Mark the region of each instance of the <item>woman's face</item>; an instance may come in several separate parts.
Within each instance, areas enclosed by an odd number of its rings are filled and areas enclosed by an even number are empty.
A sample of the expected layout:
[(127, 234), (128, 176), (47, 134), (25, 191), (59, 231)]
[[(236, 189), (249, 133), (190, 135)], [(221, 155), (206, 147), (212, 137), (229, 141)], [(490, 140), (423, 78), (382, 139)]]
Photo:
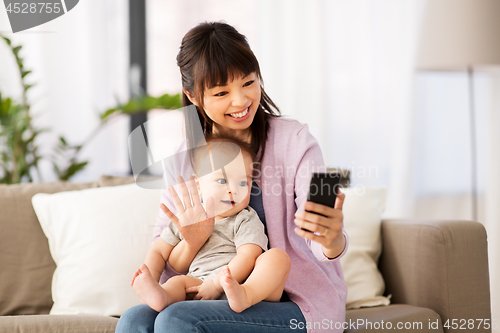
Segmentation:
[(213, 88), (204, 90), (204, 109), (208, 117), (218, 124), (220, 129), (229, 131), (243, 138), (248, 134), (248, 130), (253, 121), (261, 99), (261, 88), (259, 80), (255, 72), (244, 77), (241, 75), (235, 77), (233, 81), (229, 82), (224, 86), (217, 86)]

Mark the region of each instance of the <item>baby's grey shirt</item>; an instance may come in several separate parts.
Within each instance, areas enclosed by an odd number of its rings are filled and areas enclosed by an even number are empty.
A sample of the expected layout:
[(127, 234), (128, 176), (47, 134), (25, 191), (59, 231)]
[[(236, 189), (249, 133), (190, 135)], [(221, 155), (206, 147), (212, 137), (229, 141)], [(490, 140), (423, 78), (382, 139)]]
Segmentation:
[[(259, 245), (265, 252), (267, 249), (268, 239), (265, 233), (263, 224), (260, 220), (255, 210), (249, 206), (237, 214), (223, 219), (215, 223), (214, 230), (212, 234), (198, 252), (190, 266), (188, 275), (195, 277), (204, 281), (212, 279), (216, 275), (236, 256), (236, 249), (240, 246), (248, 243)], [(175, 246), (183, 239), (182, 236), (174, 224), (170, 221), (169, 225), (163, 229), (160, 237), (168, 243)]]

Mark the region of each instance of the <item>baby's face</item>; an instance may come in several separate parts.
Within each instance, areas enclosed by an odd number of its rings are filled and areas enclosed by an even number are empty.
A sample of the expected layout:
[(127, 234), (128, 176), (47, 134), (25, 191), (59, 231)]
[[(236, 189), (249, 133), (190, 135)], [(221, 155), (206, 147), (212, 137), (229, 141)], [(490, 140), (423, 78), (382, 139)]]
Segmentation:
[(226, 217), (231, 216), (236, 214), (248, 206), (250, 199), (250, 195), (252, 180), (252, 159), (246, 152), (240, 153), (236, 158), (224, 167), (224, 170), (220, 169), (197, 179), (198, 188), (203, 198), (205, 204), (210, 196), (214, 201), (214, 213), (216, 222)]

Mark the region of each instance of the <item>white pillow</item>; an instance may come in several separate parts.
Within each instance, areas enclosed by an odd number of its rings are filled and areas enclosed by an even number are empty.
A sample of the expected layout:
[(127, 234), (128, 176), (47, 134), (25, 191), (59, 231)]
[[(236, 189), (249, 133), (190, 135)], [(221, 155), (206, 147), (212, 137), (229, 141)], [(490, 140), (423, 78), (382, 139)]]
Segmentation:
[(133, 274), (141, 265), (151, 244), (153, 231), (160, 202), (160, 190), (147, 190), (132, 184), (123, 186), (94, 188), (79, 191), (63, 192), (52, 194), (38, 194), (33, 197), (32, 203), (43, 230), (48, 239), (51, 254), (57, 266), (52, 279), (52, 295), (54, 304), (49, 314), (83, 314), (121, 316), (126, 309), (141, 303), (130, 285)]
[(386, 188), (372, 188), (358, 187), (354, 188), (340, 189), (346, 196), (343, 207), (344, 223), (344, 228), (349, 236), (349, 247), (346, 253), (340, 260), (344, 276), (348, 289), (346, 304), (346, 309), (383, 305), (389, 305), (389, 298), (382, 296), (385, 288), (384, 280), (378, 269), (377, 265), (381, 250), (381, 216), (385, 208)]

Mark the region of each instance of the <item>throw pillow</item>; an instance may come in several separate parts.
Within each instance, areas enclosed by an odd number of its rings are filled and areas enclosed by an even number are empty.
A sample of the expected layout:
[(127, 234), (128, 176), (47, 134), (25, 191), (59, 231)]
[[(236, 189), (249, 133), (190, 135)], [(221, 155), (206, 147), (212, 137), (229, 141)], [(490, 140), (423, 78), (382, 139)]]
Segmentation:
[(84, 183), (54, 182), (52, 183), (29, 183), (5, 185), (0, 183), (0, 261), (1, 265), (0, 272), (0, 316), (48, 314), (53, 304), (50, 289), (53, 273), (56, 266), (50, 254), (48, 243), (32, 207), (31, 200), (36, 193), (51, 193), (84, 189), (98, 186), (94, 183)]
[(388, 305), (390, 302), (389, 298), (382, 296), (385, 288), (384, 280), (378, 269), (378, 261), (381, 251), (381, 216), (385, 207), (386, 188), (349, 188), (340, 190), (347, 195), (343, 206), (344, 222), (344, 228), (349, 236), (349, 247), (346, 253), (340, 260), (348, 290), (346, 309), (383, 305)]
[(49, 314), (83, 314), (119, 316), (127, 309), (141, 302), (129, 284), (134, 272), (141, 265), (152, 242), (152, 234), (159, 208), (160, 198), (160, 190), (146, 190), (132, 184), (120, 186), (97, 188), (71, 192), (62, 192), (54, 194), (38, 194), (33, 197), (32, 203), (43, 230), (48, 239), (50, 252), (57, 266), (52, 279), (52, 296), (54, 304)]

